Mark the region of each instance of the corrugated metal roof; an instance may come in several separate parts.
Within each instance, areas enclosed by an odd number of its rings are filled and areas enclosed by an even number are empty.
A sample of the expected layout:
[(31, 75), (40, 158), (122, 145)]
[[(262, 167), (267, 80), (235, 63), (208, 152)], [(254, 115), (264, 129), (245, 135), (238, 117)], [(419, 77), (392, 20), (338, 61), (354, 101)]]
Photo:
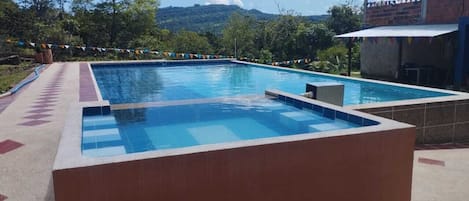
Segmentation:
[(363, 37), (434, 37), (442, 35), (453, 32), (458, 31), (458, 24), (439, 24), (437, 25), (416, 25), (394, 26), (381, 26), (349, 33), (345, 34), (334, 36), (338, 38)]

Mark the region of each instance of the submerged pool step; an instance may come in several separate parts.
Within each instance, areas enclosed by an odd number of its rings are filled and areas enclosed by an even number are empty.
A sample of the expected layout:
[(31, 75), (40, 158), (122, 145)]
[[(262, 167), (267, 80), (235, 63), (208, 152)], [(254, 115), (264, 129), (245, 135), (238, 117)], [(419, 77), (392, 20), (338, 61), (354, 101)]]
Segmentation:
[(343, 129), (352, 128), (353, 126), (349, 123), (344, 121), (338, 120), (327, 123), (313, 124), (308, 126), (309, 131), (312, 132), (319, 132), (336, 130)]
[(122, 140), (118, 129), (116, 128), (111, 128), (109, 129), (108, 129), (87, 130), (83, 131), (83, 143), (98, 143), (103, 142), (118, 141)]
[(279, 122), (284, 126), (290, 128), (297, 129), (301, 129), (301, 128), (310, 124), (319, 123), (325, 122), (324, 118), (320, 116), (310, 112), (306, 111), (296, 111), (292, 112), (285, 112), (279, 113)]
[(119, 155), (126, 154), (126, 151), (124, 146), (114, 146), (110, 147), (101, 148), (91, 149), (87, 149), (82, 151), (82, 153), (84, 156), (93, 157), (99, 157), (114, 156)]
[(83, 127), (86, 131), (88, 129), (105, 128), (116, 127), (117, 123), (117, 122), (114, 116), (87, 116), (89, 117), (84, 117), (83, 122)]

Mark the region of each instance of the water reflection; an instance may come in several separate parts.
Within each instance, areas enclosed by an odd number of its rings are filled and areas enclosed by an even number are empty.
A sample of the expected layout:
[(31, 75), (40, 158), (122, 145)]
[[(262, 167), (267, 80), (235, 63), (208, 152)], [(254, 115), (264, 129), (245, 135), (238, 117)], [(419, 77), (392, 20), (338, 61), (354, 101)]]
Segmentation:
[(247, 66), (234, 66), (232, 67), (228, 67), (226, 71), (224, 71), (225, 73), (225, 77), (229, 79), (230, 89), (237, 89), (246, 86), (252, 85), (252, 68)]

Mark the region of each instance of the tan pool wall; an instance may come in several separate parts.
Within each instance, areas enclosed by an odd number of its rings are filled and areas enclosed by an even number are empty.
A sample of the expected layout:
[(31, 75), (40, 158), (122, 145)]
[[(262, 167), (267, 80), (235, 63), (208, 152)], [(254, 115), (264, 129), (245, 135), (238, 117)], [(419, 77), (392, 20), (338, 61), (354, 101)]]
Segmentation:
[(411, 193), (412, 167), (415, 136), (415, 127), (396, 130), (307, 140), (230, 149), (118, 163), (53, 171), (55, 193), (57, 201), (186, 201), (294, 201), (317, 200), (340, 201), (410, 201)]
[(360, 111), (406, 123), (414, 125), (417, 127), (416, 144), (430, 144), (453, 143), (462, 143), (469, 142), (469, 100), (460, 100), (458, 101), (452, 101), (405, 105), (397, 106), (372, 108), (370, 109), (357, 109)]

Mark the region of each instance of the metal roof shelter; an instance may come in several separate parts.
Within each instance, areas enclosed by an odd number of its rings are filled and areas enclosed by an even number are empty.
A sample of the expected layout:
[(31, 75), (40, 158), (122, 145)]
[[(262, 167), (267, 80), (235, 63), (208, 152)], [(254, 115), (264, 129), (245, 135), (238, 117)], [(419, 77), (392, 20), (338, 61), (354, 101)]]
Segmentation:
[(381, 26), (349, 33), (343, 34), (334, 37), (341, 38), (347, 38), (370, 37), (435, 37), (453, 32), (458, 31), (458, 24), (439, 24), (437, 25), (416, 25), (394, 26)]
[[(436, 24), (432, 25), (413, 25), (391, 26), (381, 26), (353, 32), (335, 36), (337, 38), (349, 38), (349, 54), (348, 74), (350, 77), (351, 69), (351, 56), (352, 38), (363, 38), (384, 37), (401, 38), (426, 37), (430, 38), (439, 36), (458, 31), (458, 24)], [(399, 40), (399, 63), (401, 63), (402, 57), (402, 40)]]

